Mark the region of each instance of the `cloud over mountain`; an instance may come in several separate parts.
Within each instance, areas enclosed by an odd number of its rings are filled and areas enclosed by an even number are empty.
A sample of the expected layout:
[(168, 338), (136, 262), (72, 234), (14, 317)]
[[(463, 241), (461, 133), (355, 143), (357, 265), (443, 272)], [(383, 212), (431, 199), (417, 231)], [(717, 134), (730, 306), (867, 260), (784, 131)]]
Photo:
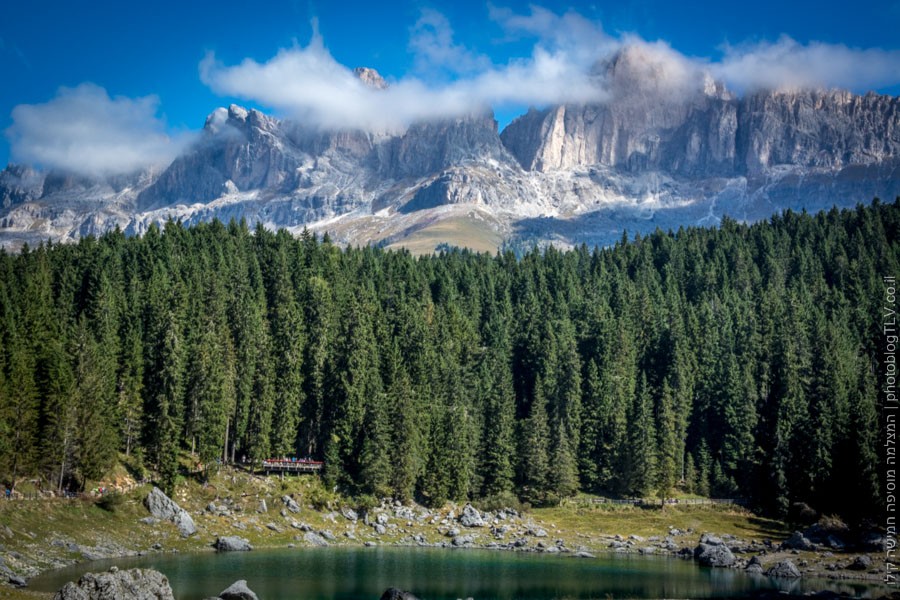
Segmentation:
[(454, 70), (455, 78), (434, 84), (420, 77), (408, 76), (392, 82), (387, 90), (375, 90), (366, 86), (355, 77), (351, 67), (338, 63), (327, 49), (321, 37), (316, 33), (309, 44), (280, 50), (274, 57), (262, 63), (247, 58), (238, 65), (225, 66), (210, 53), (200, 64), (201, 79), (217, 93), (254, 101), (273, 108), (291, 117), (327, 128), (398, 129), (417, 121), (458, 116), (498, 105), (520, 105), (602, 101), (604, 90), (581, 55), (574, 55), (569, 48), (553, 44), (536, 43), (530, 56), (511, 60), (503, 65), (494, 65), (487, 58), (454, 43), (448, 21), (438, 13), (426, 11), (413, 29), (410, 47), (416, 54), (419, 73), (432, 68)]
[(783, 36), (775, 42), (764, 42), (725, 47), (723, 58), (709, 65), (713, 74), (737, 90), (822, 87), (831, 88), (844, 88), (859, 92), (900, 83), (900, 51), (874, 48), (865, 49), (851, 48), (844, 45), (814, 42), (804, 45), (787, 36)]
[(189, 135), (168, 133), (165, 122), (156, 116), (160, 100), (154, 96), (133, 99), (125, 97), (110, 97), (105, 89), (89, 82), (73, 88), (61, 87), (54, 98), (43, 104), (20, 104), (12, 110), (13, 123), (5, 132), (12, 145), (12, 155), (15, 160), (48, 168), (95, 176), (102, 176), (128, 173), (150, 166), (166, 166), (181, 152), (190, 139)]
[[(399, 129), (417, 121), (458, 116), (491, 106), (602, 102), (608, 95), (608, 85), (598, 68), (626, 46), (639, 46), (650, 59), (647, 76), (658, 77), (657, 89), (679, 91), (698, 89), (706, 73), (740, 92), (759, 88), (804, 87), (845, 87), (855, 91), (900, 83), (900, 52), (875, 49), (853, 49), (845, 46), (815, 42), (804, 45), (786, 36), (776, 41), (724, 47), (722, 56), (714, 59), (684, 56), (664, 41), (647, 41), (635, 34), (609, 35), (600, 25), (573, 11), (558, 14), (535, 5), (526, 13), (517, 13), (507, 8), (490, 7), (489, 15), (509, 39), (533, 41), (531, 54), (496, 65), (486, 56), (455, 42), (448, 18), (433, 10), (425, 10), (411, 30), (409, 49), (414, 55), (415, 73), (393, 81), (387, 90), (373, 90), (360, 82), (349, 67), (336, 61), (317, 32), (308, 45), (285, 48), (264, 63), (249, 59), (234, 65), (224, 65), (211, 53), (200, 64), (201, 79), (217, 93), (253, 101), (272, 108), (289, 117), (326, 128)], [(449, 73), (449, 77), (428, 77), (429, 73)]]

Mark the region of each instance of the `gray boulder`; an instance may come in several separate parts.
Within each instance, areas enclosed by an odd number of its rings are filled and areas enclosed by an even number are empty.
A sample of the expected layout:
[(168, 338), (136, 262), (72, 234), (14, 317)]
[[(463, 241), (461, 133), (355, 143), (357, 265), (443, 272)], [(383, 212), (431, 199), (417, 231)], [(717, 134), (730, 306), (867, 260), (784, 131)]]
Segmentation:
[(149, 569), (131, 569), (122, 571), (99, 573), (88, 573), (82, 576), (78, 583), (68, 583), (56, 593), (53, 600), (175, 600), (167, 578), (160, 572)]
[(761, 562), (758, 556), (753, 556), (750, 560), (745, 570), (746, 573), (755, 574), (762, 574), (763, 570)]
[(701, 565), (711, 567), (731, 567), (736, 561), (735, 557), (728, 547), (723, 544), (714, 545), (705, 543), (701, 543), (694, 549), (694, 556)]
[(784, 560), (775, 564), (767, 570), (765, 574), (770, 577), (789, 578), (797, 578), (801, 577), (801, 573), (797, 567), (791, 560)]
[(258, 502), (257, 512), (262, 514), (263, 513), (267, 513), (268, 511), (267, 503), (266, 503), (265, 499), (260, 499), (259, 504)]
[(300, 513), (300, 507), (294, 499), (287, 495), (284, 495), (281, 499), (287, 510), (293, 513)]
[(419, 600), (416, 596), (409, 592), (400, 590), (392, 587), (387, 589), (381, 596), (380, 600)]
[(8, 581), (12, 586), (17, 587), (26, 587), (27, 583), (25, 579), (15, 574), (8, 575)]
[(259, 600), (257, 595), (247, 586), (246, 580), (238, 580), (219, 594), (218, 597), (222, 600)]
[(709, 545), (714, 546), (724, 545), (724, 541), (719, 537), (712, 535), (713, 534), (704, 533), (700, 539), (700, 544), (705, 544)]
[(815, 550), (815, 545), (799, 531), (792, 534), (782, 545), (783, 548), (788, 549), (803, 550), (808, 551)]
[(548, 533), (543, 529), (539, 527), (534, 527), (527, 529), (526, 534), (534, 537), (543, 538), (548, 537)]
[(155, 486), (148, 495), (144, 503), (150, 513), (155, 517), (162, 520), (170, 520), (182, 509), (161, 490)]
[(314, 532), (310, 531), (304, 535), (305, 541), (310, 544), (314, 546), (324, 547), (329, 545), (328, 541), (320, 535)]
[(218, 537), (214, 545), (217, 551), (222, 552), (249, 551), (253, 549), (248, 540), (237, 536), (221, 536), (223, 537)]
[(170, 521), (174, 523), (183, 537), (188, 537), (196, 533), (197, 529), (190, 515), (158, 488), (154, 487), (148, 495), (144, 503), (151, 515), (157, 519)]
[(757, 564), (749, 564), (745, 569), (745, 573), (759, 575), (763, 574), (763, 569), (761, 565)]
[(868, 570), (872, 568), (873, 563), (872, 559), (868, 556), (864, 555), (860, 555), (855, 558), (853, 562), (849, 564), (846, 568), (852, 570), (858, 570), (863, 571)]
[(182, 537), (189, 537), (197, 532), (196, 526), (192, 518), (187, 511), (180, 509), (179, 511), (172, 520)]
[(464, 508), (459, 520), (460, 524), (465, 527), (482, 527), (486, 525), (485, 521), (479, 511), (470, 504), (467, 504)]
[(387, 532), (385, 526), (379, 523), (375, 523), (373, 527), (377, 535), (383, 535)]
[(455, 537), (452, 541), (452, 545), (458, 547), (473, 544), (474, 542), (474, 537), (471, 535), (462, 535)]

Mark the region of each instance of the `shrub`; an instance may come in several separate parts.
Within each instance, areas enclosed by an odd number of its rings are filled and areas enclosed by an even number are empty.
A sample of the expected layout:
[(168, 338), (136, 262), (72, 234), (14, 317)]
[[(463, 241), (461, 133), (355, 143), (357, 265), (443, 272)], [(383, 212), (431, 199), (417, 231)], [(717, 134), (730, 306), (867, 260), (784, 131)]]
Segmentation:
[(104, 494), (96, 501), (96, 505), (107, 512), (115, 512), (124, 505), (126, 499), (125, 495), (118, 492), (109, 492)]

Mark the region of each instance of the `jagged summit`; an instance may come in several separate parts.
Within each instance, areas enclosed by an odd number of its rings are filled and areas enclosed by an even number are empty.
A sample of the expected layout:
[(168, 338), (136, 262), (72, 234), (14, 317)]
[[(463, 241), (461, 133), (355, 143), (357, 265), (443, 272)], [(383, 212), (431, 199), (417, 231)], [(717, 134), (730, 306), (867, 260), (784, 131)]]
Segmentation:
[(356, 67), (353, 72), (363, 83), (372, 88), (380, 90), (388, 88), (388, 84), (379, 73), (377, 70), (366, 67)]

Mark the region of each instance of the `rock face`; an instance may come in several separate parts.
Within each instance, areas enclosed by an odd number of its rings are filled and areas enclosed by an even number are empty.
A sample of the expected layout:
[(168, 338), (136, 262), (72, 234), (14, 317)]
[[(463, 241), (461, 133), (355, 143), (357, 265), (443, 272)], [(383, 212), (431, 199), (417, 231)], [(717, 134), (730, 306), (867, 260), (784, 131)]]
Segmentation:
[(214, 545), (214, 546), (218, 552), (251, 551), (253, 549), (248, 540), (237, 536), (224, 536), (222, 537), (218, 537)]
[(838, 169), (854, 164), (862, 166), (900, 157), (900, 99), (871, 93), (864, 96), (834, 90), (762, 91), (739, 98), (719, 84), (699, 77), (689, 80), (673, 89), (670, 78), (654, 76), (653, 71), (666, 69), (653, 54), (640, 47), (625, 48), (605, 68), (611, 99), (603, 104), (552, 107), (541, 111), (532, 110), (506, 128), (501, 136), (505, 145), (526, 170), (546, 172), (590, 165), (614, 167), (631, 172), (657, 170), (688, 177), (755, 177), (779, 165)]
[(191, 516), (176, 503), (167, 496), (158, 488), (154, 487), (145, 500), (145, 505), (153, 517), (163, 520), (168, 520), (174, 523), (183, 537), (189, 537), (197, 532), (195, 524)]
[[(469, 219), (499, 238), (513, 236), (524, 241), (552, 239), (564, 243), (609, 243), (618, 239), (624, 227), (631, 233), (683, 225), (715, 223), (725, 214), (751, 222), (785, 208), (814, 210), (871, 201), (875, 195), (889, 202), (900, 193), (900, 98), (874, 94), (861, 96), (837, 90), (761, 91), (739, 97), (705, 75), (663, 59), (648, 47), (636, 44), (594, 68), (608, 93), (602, 102), (534, 109), (509, 124), (501, 134), (489, 111), (417, 124), (395, 131), (324, 130), (305, 123), (281, 120), (235, 105), (218, 108), (209, 115), (197, 142), (165, 169), (104, 178), (38, 172), (28, 166), (10, 166), (0, 173), (0, 245), (16, 247), (24, 242), (73, 239), (118, 228), (131, 235), (172, 218), (188, 223), (246, 218), (247, 224), (328, 231), (337, 243), (400, 242), (442, 219)], [(364, 84), (379, 90), (388, 85), (375, 70), (360, 68), (355, 73)]]
[(88, 573), (81, 577), (77, 584), (70, 582), (56, 593), (53, 600), (175, 600), (167, 578), (162, 574), (154, 570), (132, 569), (123, 571), (100, 573)]

